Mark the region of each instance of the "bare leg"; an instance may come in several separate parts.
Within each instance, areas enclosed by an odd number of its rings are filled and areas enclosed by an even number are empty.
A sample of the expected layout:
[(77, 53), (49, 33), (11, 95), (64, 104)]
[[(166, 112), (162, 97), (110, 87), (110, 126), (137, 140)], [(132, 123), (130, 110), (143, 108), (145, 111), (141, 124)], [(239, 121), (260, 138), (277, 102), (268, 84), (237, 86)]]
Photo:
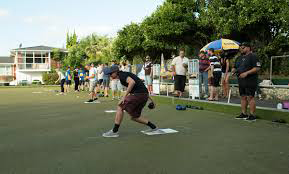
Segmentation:
[(218, 100), (219, 94), (219, 90), (218, 92), (219, 87), (215, 87), (215, 92), (214, 96), (215, 94), (214, 99), (217, 100)]
[(139, 123), (146, 125), (148, 124), (148, 120), (142, 116), (138, 118), (131, 117), (131, 121), (132, 120)]
[(247, 96), (241, 96), (241, 107), (242, 113), (246, 115), (247, 113), (247, 107), (248, 105)]
[(253, 115), (255, 114), (256, 109), (256, 105), (255, 100), (253, 96), (251, 96), (250, 95), (249, 100), (250, 114)]
[(209, 96), (208, 100), (213, 100), (214, 98), (214, 93), (215, 87), (211, 86), (210, 89), (210, 98)]
[(123, 114), (124, 116), (123, 112), (124, 113), (121, 107), (119, 106), (118, 105), (116, 114), (115, 119), (115, 124), (120, 125), (123, 119)]
[(109, 88), (105, 87), (104, 92), (105, 94), (103, 95), (108, 96), (108, 89)]
[(93, 92), (90, 93), (90, 97), (93, 101), (95, 94), (94, 92)]
[(226, 91), (226, 85), (225, 78), (222, 78), (222, 89), (223, 97), (226, 97), (227, 96)]
[(226, 97), (228, 97), (230, 88), (229, 84), (229, 80), (230, 76), (228, 75), (225, 80), (226, 86)]

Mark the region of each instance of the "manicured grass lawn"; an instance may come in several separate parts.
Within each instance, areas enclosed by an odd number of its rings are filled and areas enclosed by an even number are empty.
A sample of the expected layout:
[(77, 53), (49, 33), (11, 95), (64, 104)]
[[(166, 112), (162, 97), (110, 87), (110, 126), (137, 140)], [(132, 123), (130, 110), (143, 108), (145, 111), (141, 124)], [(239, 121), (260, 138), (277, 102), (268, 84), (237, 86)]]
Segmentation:
[(104, 174), (126, 174), (130, 173), (145, 174), (211, 174), (245, 174), (289, 174), (289, 129), (288, 125), (275, 124), (261, 119), (254, 123), (249, 123), (244, 121), (234, 120), (234, 113), (238, 108), (229, 108), (225, 107), (216, 111), (213, 106), (206, 106), (206, 110), (201, 111), (197, 110), (177, 111), (168, 99), (158, 99), (158, 104), (155, 110), (145, 109), (144, 115), (160, 127), (176, 129), (180, 133), (157, 136), (147, 136), (139, 132), (147, 127), (134, 123), (126, 116), (120, 128), (120, 137), (116, 139), (109, 139), (101, 137), (102, 132), (112, 129), (114, 114), (103, 112), (115, 108), (116, 103), (106, 99), (100, 104), (83, 104), (87, 99), (87, 93), (71, 93), (65, 96), (56, 96), (55, 92), (48, 91), (54, 88), (0, 88), (1, 99), (0, 104), (0, 174), (7, 174)]

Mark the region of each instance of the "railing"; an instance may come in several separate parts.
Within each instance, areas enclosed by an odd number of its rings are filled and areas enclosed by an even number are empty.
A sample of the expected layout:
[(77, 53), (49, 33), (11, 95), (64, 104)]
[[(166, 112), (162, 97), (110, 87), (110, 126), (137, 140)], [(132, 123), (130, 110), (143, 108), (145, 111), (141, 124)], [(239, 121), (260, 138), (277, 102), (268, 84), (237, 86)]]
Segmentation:
[(11, 75), (6, 76), (2, 75), (0, 75), (0, 83), (5, 83), (13, 81), (13, 76)]
[(48, 70), (50, 69), (50, 65), (47, 63), (25, 63), (27, 64), (23, 63), (19, 63), (18, 65), (18, 69), (21, 70)]

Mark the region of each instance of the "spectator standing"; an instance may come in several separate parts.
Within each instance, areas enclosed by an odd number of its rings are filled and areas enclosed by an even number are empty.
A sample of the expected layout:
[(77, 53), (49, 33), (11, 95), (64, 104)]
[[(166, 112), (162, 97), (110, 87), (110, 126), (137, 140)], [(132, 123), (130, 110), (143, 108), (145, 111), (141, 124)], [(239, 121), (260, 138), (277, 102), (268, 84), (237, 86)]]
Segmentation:
[(78, 74), (80, 82), (79, 84), (80, 90), (84, 91), (85, 79), (85, 71), (83, 67), (81, 66), (78, 72)]
[(107, 72), (111, 69), (109, 68), (107, 63), (105, 63), (103, 69), (103, 74), (104, 72), (103, 79), (103, 84), (104, 92), (104, 96), (107, 97), (109, 96), (108, 93), (110, 82), (110, 76), (105, 72)]
[(89, 76), (88, 78), (90, 82), (89, 90), (90, 94), (88, 95), (90, 95), (90, 99), (86, 102), (88, 103), (91, 103), (95, 101), (96, 99), (97, 101), (97, 99), (96, 95), (95, 90), (97, 83), (97, 76), (96, 69), (95, 69), (93, 64), (90, 65), (92, 66), (88, 66), (89, 70)]
[(149, 94), (152, 94), (153, 91), (152, 86), (152, 66), (153, 66), (151, 61), (150, 56), (147, 56), (145, 60), (145, 62), (143, 67), (145, 74), (145, 83), (147, 87)]
[(179, 56), (174, 58), (172, 62), (172, 69), (175, 82), (175, 89), (177, 93), (177, 97), (182, 97), (182, 96), (184, 92), (186, 80), (187, 69), (188, 67), (189, 59), (185, 57), (185, 49), (181, 48), (179, 52)]
[(66, 84), (66, 89), (65, 87), (66, 92), (69, 92), (70, 87), (71, 83), (71, 79), (72, 79), (71, 73), (70, 66), (68, 66), (65, 74)]
[[(258, 76), (257, 72), (259, 71), (261, 66), (256, 54), (252, 53), (251, 46), (249, 43), (242, 43), (240, 46), (240, 51), (242, 55), (236, 60), (233, 71), (232, 72), (236, 74), (238, 78), (239, 90), (239, 91), (241, 98), (241, 107), (242, 113), (235, 119), (245, 119), (248, 121), (256, 121), (255, 110), (256, 112), (256, 105), (254, 97), (257, 89), (258, 83)], [(248, 116), (247, 114), (247, 107), (249, 102), (250, 111)]]
[(222, 74), (221, 68), (221, 64), (218, 58), (214, 53), (214, 49), (210, 48), (208, 52), (210, 57), (209, 59), (210, 61), (210, 67), (212, 74), (212, 88), (210, 92), (210, 97), (207, 99), (210, 101), (218, 101), (218, 89), (220, 86), (220, 82)]
[(74, 87), (75, 92), (79, 92), (79, 82), (80, 84), (79, 75), (79, 71), (78, 73), (79, 69), (76, 67), (74, 71), (73, 70), (74, 80), (75, 89)]
[(226, 53), (225, 53), (221, 55), (221, 59), (222, 73), (222, 78), (221, 82), (222, 80), (223, 96), (224, 98), (228, 98), (230, 88), (229, 84), (229, 80), (231, 73), (230, 60), (227, 55)]
[[(110, 86), (111, 84), (112, 96), (112, 100), (116, 100), (116, 99), (120, 100), (121, 96), (122, 88), (123, 90), (120, 80), (116, 78), (117, 79), (111, 79)], [(116, 64), (116, 61), (112, 61), (112, 63), (111, 67), (116, 66), (119, 68), (119, 66), (120, 65)]]
[(199, 57), (200, 57), (199, 64), (199, 82), (200, 88), (199, 86), (200, 92), (200, 94), (203, 94), (203, 85), (204, 85), (205, 91), (204, 95), (203, 96), (205, 97), (203, 98), (208, 98), (209, 93), (208, 80), (208, 72), (210, 68), (210, 62), (205, 52), (203, 51), (201, 51)]

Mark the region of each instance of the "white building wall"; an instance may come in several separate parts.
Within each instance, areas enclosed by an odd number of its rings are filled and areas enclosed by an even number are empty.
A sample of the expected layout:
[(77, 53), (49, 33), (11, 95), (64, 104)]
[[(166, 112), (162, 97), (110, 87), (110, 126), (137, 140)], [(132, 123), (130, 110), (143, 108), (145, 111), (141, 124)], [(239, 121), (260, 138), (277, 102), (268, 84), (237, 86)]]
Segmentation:
[(29, 84), (31, 84), (33, 80), (40, 80), (43, 84), (42, 75), (42, 74), (46, 72), (29, 72), (17, 71), (16, 74), (16, 79), (18, 84), (23, 80), (27, 80)]

